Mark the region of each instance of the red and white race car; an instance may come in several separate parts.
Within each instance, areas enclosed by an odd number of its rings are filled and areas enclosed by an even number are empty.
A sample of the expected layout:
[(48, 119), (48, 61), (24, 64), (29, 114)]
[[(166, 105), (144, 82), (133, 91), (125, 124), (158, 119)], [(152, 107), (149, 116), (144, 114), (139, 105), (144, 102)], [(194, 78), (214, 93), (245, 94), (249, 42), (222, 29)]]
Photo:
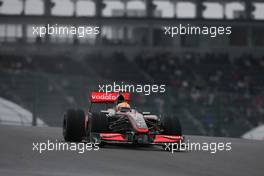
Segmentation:
[[(89, 110), (85, 111), (81, 110), (76, 110), (70, 109), (65, 113), (63, 123), (63, 134), (65, 141), (78, 142), (85, 140), (89, 142), (98, 142), (101, 146), (108, 143), (119, 143), (147, 145), (151, 144), (164, 146), (165, 144), (172, 143), (178, 143), (183, 139), (181, 127), (179, 120), (174, 117), (160, 117), (156, 115), (153, 115), (148, 112), (140, 112), (127, 106), (119, 109), (115, 108), (116, 103), (125, 102), (129, 101), (129, 93), (117, 93), (113, 92), (109, 93), (99, 92), (91, 92), (90, 99), (91, 104)], [(93, 104), (103, 104), (112, 107), (95, 112), (92, 110)]]

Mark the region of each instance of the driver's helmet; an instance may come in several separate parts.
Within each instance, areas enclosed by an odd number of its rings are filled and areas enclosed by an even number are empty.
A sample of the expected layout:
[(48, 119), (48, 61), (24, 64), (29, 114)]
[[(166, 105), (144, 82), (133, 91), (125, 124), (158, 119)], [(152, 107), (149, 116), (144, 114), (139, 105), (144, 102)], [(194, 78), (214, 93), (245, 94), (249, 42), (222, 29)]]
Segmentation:
[(117, 98), (116, 103), (119, 104), (126, 101), (125, 100), (125, 99), (123, 95), (119, 95)]
[(123, 103), (119, 103), (116, 107), (116, 111), (121, 112), (127, 112), (131, 110), (131, 109), (130, 105), (126, 102), (121, 102)]

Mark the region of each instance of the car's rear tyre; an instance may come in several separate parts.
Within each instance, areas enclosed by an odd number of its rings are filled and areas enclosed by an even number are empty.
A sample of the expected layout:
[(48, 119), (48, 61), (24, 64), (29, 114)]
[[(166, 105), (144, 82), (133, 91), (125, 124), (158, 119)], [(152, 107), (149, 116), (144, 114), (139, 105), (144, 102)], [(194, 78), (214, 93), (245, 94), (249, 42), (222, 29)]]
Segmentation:
[(164, 117), (162, 120), (163, 133), (161, 134), (171, 135), (175, 135), (182, 136), (182, 130), (180, 122), (178, 118), (176, 117)]
[(94, 113), (92, 114), (91, 125), (91, 132), (94, 133), (101, 133), (110, 131), (108, 129), (108, 120), (106, 114), (102, 113)]
[(63, 136), (65, 141), (70, 142), (81, 142), (83, 138), (85, 135), (85, 114), (83, 110), (77, 110), (69, 109), (64, 116), (63, 125)]

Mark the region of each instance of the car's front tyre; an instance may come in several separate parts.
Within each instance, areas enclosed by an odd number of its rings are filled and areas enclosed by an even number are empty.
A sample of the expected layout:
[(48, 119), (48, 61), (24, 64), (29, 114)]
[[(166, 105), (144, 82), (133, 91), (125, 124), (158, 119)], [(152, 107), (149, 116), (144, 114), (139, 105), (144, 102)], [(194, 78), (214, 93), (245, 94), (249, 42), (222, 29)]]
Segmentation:
[(182, 129), (181, 124), (178, 118), (176, 117), (165, 117), (162, 119), (162, 123), (163, 133), (161, 134), (169, 135), (173, 135), (182, 136)]
[(65, 141), (70, 142), (81, 142), (83, 138), (85, 135), (85, 114), (83, 110), (79, 110), (69, 109), (64, 116), (63, 123), (63, 136)]

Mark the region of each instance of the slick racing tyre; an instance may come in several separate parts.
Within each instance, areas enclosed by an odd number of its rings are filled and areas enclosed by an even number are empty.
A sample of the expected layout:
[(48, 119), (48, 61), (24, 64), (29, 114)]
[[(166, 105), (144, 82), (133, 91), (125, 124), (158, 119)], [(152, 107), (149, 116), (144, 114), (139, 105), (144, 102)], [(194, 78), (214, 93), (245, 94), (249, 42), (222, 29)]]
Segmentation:
[(164, 130), (162, 134), (169, 135), (175, 135), (182, 136), (182, 130), (180, 122), (177, 117), (164, 117), (162, 120), (162, 124), (163, 130)]
[(110, 131), (108, 129), (108, 120), (106, 114), (102, 113), (94, 113), (92, 114), (91, 125), (91, 132), (94, 133), (99, 133), (106, 132)]
[(83, 138), (85, 135), (85, 114), (83, 110), (77, 110), (69, 109), (64, 116), (63, 125), (63, 132), (64, 140), (68, 142), (81, 142)]

